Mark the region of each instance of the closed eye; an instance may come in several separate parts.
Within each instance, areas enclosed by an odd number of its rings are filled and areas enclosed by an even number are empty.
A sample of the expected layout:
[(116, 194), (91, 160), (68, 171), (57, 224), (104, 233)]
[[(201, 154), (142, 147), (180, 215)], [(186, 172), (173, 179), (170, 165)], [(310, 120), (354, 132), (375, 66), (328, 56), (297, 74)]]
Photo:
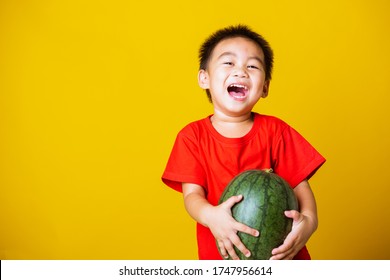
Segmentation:
[(222, 64), (227, 65), (233, 65), (233, 63), (231, 62), (225, 62)]
[(260, 68), (254, 65), (249, 65), (248, 68), (253, 69), (258, 69)]

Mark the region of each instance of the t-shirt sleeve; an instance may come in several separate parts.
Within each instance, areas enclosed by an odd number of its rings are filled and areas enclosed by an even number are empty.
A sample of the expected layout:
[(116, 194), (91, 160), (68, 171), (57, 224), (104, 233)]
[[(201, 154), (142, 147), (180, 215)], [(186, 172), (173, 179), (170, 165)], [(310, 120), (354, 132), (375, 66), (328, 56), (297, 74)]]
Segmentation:
[(322, 165), (325, 161), (325, 159), (307, 140), (291, 127), (287, 126), (283, 131), (277, 142), (276, 147), (273, 153), (274, 163), (274, 168), (275, 172), (287, 181), (293, 188), (306, 179), (310, 179), (314, 174)]
[(182, 193), (182, 183), (190, 183), (197, 184), (204, 187), (206, 182), (202, 156), (201, 155), (196, 135), (188, 128), (181, 131), (177, 136), (161, 180), (168, 186)]

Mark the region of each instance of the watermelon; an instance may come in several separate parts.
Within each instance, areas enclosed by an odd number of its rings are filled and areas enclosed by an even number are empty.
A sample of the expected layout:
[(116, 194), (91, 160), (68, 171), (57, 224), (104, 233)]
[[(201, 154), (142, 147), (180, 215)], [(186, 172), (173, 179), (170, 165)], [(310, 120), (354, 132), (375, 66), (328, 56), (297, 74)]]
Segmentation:
[(223, 203), (232, 196), (243, 195), (243, 199), (232, 207), (232, 215), (237, 221), (257, 230), (260, 232), (260, 236), (256, 237), (240, 232), (237, 233), (244, 245), (250, 250), (251, 254), (249, 258), (245, 257), (236, 247), (235, 250), (237, 255), (241, 260), (246, 259), (268, 260), (272, 255), (271, 251), (281, 245), (292, 227), (292, 219), (288, 218), (284, 215), (284, 210), (298, 210), (298, 203), (293, 190), (285, 180), (270, 170), (248, 170), (239, 174), (230, 181), (219, 200), (219, 204)]

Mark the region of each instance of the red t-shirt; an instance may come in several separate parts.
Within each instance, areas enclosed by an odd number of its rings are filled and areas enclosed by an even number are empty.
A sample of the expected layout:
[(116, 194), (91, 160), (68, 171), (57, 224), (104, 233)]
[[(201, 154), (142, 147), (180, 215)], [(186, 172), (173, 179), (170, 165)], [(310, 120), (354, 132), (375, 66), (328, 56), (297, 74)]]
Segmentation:
[[(240, 138), (227, 138), (218, 133), (212, 125), (209, 117), (190, 123), (179, 132), (175, 142), (165, 170), (162, 177), (163, 182), (170, 187), (181, 192), (183, 182), (198, 184), (204, 188), (208, 200), (212, 205), (216, 205), (225, 187), (235, 175), (246, 170), (253, 169), (267, 169), (271, 168), (288, 182), (293, 188), (305, 179), (309, 179), (326, 160), (297, 132), (283, 121), (275, 117), (253, 113), (254, 121), (252, 128), (246, 135)], [(197, 224), (198, 254), (200, 259), (221, 259), (215, 240), (210, 230), (201, 224)], [(305, 246), (294, 258), (301, 259), (311, 259)]]

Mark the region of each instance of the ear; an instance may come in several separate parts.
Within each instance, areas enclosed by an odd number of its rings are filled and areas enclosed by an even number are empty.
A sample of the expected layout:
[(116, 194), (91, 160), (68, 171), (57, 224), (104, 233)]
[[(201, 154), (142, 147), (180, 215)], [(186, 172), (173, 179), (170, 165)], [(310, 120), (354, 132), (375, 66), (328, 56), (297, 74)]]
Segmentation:
[(270, 83), (270, 80), (266, 80), (268, 81), (265, 81), (263, 88), (263, 92), (261, 97), (264, 98), (266, 98), (268, 95)]
[(207, 71), (203, 69), (201, 69), (198, 73), (198, 82), (199, 86), (203, 89), (209, 89), (209, 77)]

